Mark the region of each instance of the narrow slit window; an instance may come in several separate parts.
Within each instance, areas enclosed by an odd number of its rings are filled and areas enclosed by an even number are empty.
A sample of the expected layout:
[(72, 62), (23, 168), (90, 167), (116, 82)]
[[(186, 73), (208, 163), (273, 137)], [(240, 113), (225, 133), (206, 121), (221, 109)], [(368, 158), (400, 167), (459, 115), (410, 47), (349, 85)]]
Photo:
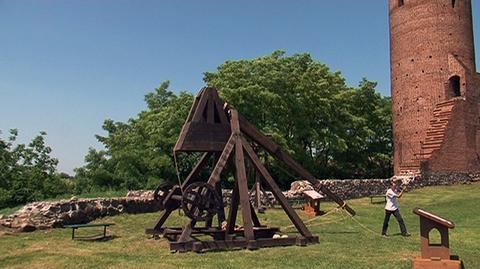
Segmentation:
[(460, 77), (456, 75), (450, 78), (448, 82), (449, 86), (450, 94), (454, 97), (462, 96), (461, 95)]
[(455, 8), (456, 0), (452, 0), (452, 8)]
[[(404, 0), (398, 0), (398, 6), (400, 7), (404, 5)], [(453, 0), (453, 1), (454, 1), (455, 0)]]

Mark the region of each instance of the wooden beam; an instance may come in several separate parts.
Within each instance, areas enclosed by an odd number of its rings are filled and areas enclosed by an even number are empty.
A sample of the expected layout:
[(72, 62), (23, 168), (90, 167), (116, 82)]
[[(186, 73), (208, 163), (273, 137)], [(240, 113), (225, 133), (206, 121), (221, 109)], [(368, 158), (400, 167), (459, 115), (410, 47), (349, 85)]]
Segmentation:
[(183, 229), (181, 234), (177, 242), (182, 243), (180, 242), (185, 242), (189, 241), (192, 233), (192, 229), (193, 229), (196, 223), (196, 221), (192, 219), (191, 219)]
[[(239, 198), (238, 187), (237, 180), (235, 180), (235, 185), (233, 190), (231, 199), (230, 208), (227, 220), (226, 234), (233, 234), (234, 232), (236, 222), (237, 212), (238, 212)], [(236, 179), (236, 174), (235, 177)]]
[(235, 142), (235, 169), (236, 181), (238, 185), (239, 198), (242, 212), (244, 231), (244, 236), (247, 241), (255, 239), (254, 238), (252, 219), (250, 208), (249, 192), (247, 182), (246, 170), (245, 167), (243, 150), (239, 124), (238, 113), (235, 109), (231, 109), (231, 124), (232, 136), (236, 136), (237, 138)]
[[(221, 227), (222, 224), (225, 220), (225, 207), (224, 207), (222, 191), (221, 181), (219, 180), (215, 185), (215, 191), (220, 198), (219, 204), (217, 208), (217, 215), (218, 223), (218, 227)], [(215, 164), (217, 164), (220, 159), (220, 154), (216, 153), (215, 156)]]
[(192, 122), (204, 122), (203, 113), (207, 104), (209, 93), (208, 88), (205, 88), (202, 93), (196, 109), (195, 108), (193, 119), (192, 117)]
[(244, 161), (244, 157), (242, 145), (242, 141), (239, 139), (237, 139), (235, 149), (235, 163), (237, 179), (239, 191), (240, 202), (242, 213), (243, 221), (244, 235), (247, 241), (254, 239), (253, 227), (252, 218), (250, 207), (249, 190), (248, 192), (247, 180)]
[(194, 113), (198, 105), (199, 100), (202, 93), (205, 88), (202, 88), (197, 95), (194, 100), (192, 107), (191, 107), (186, 121), (184, 122), (188, 122), (192, 120), (193, 118)]
[(311, 233), (290, 205), (285, 197), (275, 182), (266, 169), (262, 164), (249, 144), (244, 138), (242, 140), (243, 147), (252, 163), (257, 170), (262, 176), (266, 183), (270, 188), (273, 194), (284, 210), (290, 219), (297, 229), (303, 236), (310, 237), (313, 235)]
[(192, 180), (196, 178), (199, 174), (202, 168), (205, 166), (212, 155), (214, 153), (210, 152), (207, 152), (203, 154), (200, 159), (197, 163), (183, 182), (181, 188), (182, 186), (182, 190), (192, 183)]
[(260, 221), (259, 220), (257, 215), (256, 214), (254, 206), (250, 203), (250, 209), (253, 223), (254, 227), (260, 227), (261, 225)]
[(175, 209), (166, 208), (161, 214), (159, 218), (157, 220), (155, 225), (153, 229), (153, 230), (160, 231), (163, 225), (170, 215), (174, 210)]
[(208, 180), (208, 184), (209, 184), (214, 187), (216, 183), (220, 180), (220, 175), (224, 168), (233, 150), (235, 144), (238, 139), (237, 140), (237, 135), (232, 134), (229, 139), (224, 148), (217, 163)]

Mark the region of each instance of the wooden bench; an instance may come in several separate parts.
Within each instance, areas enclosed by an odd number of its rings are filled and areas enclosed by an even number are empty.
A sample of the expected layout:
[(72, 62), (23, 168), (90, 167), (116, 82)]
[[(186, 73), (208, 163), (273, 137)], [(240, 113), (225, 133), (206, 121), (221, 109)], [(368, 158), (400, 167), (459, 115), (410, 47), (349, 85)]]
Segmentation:
[[(72, 240), (76, 239), (75, 238), (79, 239), (88, 240), (98, 240), (107, 238), (106, 232), (107, 228), (107, 227), (115, 225), (114, 223), (100, 223), (96, 224), (82, 224), (64, 225), (64, 228), (71, 228), (72, 230)], [(93, 227), (103, 227), (103, 234), (91, 236), (79, 237), (75, 237), (75, 230), (82, 228), (90, 228)]]
[[(386, 203), (386, 196), (384, 195), (372, 195), (371, 194), (370, 199), (371, 204), (382, 203)], [(378, 200), (376, 201), (374, 200), (378, 198), (381, 198), (381, 200)]]

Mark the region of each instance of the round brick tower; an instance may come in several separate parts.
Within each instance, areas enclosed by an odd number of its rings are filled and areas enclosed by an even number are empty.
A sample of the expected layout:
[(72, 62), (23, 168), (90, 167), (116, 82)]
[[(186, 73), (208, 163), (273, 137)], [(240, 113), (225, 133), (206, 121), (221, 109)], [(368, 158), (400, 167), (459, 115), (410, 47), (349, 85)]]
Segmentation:
[(437, 117), (448, 114), (448, 105), (455, 99), (467, 100), (472, 95), (471, 101), (476, 102), (476, 95), (467, 84), (467, 74), (472, 73), (476, 75), (472, 21), (471, 0), (389, 0), (390, 24), (391, 84), (394, 148), (394, 164), (395, 174), (410, 170), (420, 169), (421, 162), (431, 157), (432, 150), (441, 147), (445, 130), (439, 124), (448, 121)]

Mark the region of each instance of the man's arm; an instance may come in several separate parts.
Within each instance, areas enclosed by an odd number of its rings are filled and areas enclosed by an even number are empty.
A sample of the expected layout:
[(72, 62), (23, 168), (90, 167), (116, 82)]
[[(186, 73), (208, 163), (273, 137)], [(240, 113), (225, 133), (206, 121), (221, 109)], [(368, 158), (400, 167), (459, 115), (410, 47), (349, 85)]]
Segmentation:
[(400, 193), (399, 193), (397, 197), (400, 198), (401, 198), (403, 194), (406, 189), (407, 188), (403, 188)]

